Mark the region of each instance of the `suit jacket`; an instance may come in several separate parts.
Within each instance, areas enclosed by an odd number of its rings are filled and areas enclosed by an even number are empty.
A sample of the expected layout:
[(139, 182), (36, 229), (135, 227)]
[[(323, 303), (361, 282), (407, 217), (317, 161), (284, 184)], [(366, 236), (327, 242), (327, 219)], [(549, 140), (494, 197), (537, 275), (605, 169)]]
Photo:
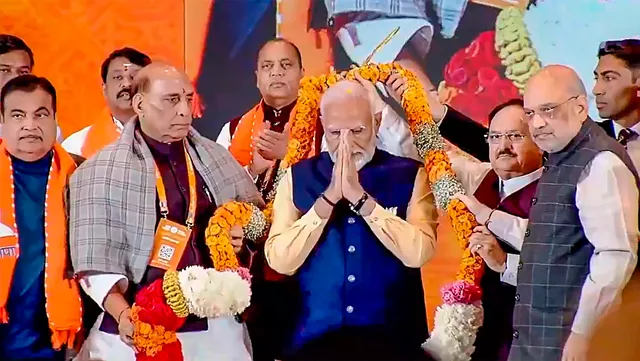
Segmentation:
[[(145, 273), (153, 246), (157, 220), (156, 207), (156, 182), (153, 157), (150, 150), (137, 130), (137, 119), (128, 123), (119, 139), (105, 148), (80, 166), (71, 179), (69, 187), (70, 199), (70, 249), (75, 273), (95, 272), (120, 274), (139, 284)], [(186, 140), (187, 148), (195, 169), (203, 179), (216, 204), (221, 205), (232, 200), (254, 203), (262, 207), (263, 202), (250, 177), (225, 149), (191, 130)]]

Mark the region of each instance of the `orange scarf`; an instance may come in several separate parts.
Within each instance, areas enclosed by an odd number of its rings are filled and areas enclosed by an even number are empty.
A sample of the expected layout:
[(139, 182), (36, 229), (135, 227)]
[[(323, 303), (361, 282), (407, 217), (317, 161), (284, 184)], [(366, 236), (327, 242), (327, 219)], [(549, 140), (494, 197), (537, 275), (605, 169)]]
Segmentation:
[[(257, 139), (264, 128), (264, 115), (263, 102), (261, 102), (244, 115), (239, 122), (234, 133), (229, 147), (229, 151), (233, 156), (243, 167), (249, 165), (252, 161), (254, 139)], [(297, 106), (290, 112), (289, 122), (294, 122), (296, 111)]]
[[(52, 333), (51, 339), (54, 349), (60, 349), (65, 343), (71, 348), (82, 325), (82, 312), (80, 296), (76, 280), (65, 278), (68, 264), (67, 221), (65, 215), (65, 187), (70, 176), (76, 167), (75, 160), (57, 143), (53, 148), (54, 154), (46, 190), (45, 217), (45, 240), (46, 244), (45, 283), (46, 309), (50, 329)], [(19, 254), (18, 236), (16, 235), (0, 237), (0, 314), (0, 323), (9, 323), (9, 317), (6, 308), (14, 270)], [(18, 233), (15, 216), (13, 172), (10, 157), (3, 144), (0, 144), (0, 222), (13, 229), (14, 233)]]
[(86, 159), (91, 157), (101, 150), (107, 145), (118, 139), (121, 133), (114, 121), (112, 116), (108, 113), (102, 115), (98, 121), (92, 124), (89, 130), (82, 146), (82, 156)]

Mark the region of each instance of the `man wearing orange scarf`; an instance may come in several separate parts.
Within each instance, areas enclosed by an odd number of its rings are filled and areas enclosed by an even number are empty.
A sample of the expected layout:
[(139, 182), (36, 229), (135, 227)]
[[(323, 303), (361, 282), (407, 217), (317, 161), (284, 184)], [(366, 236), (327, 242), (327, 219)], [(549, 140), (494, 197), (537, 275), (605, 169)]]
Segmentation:
[(136, 115), (131, 106), (131, 84), (134, 77), (141, 68), (151, 63), (151, 59), (146, 55), (133, 48), (126, 47), (114, 51), (103, 62), (101, 67), (102, 89), (108, 108), (89, 126), (69, 136), (61, 145), (70, 153), (80, 155), (85, 158), (90, 158), (105, 146), (115, 141), (121, 134), (124, 124)]
[(82, 312), (80, 296), (76, 282), (69, 267), (66, 222), (65, 215), (65, 191), (69, 177), (76, 168), (76, 162), (56, 141), (56, 91), (47, 79), (29, 75), (22, 75), (9, 81), (0, 91), (0, 110), (3, 127), (2, 140), (0, 144), (0, 360), (21, 360), (62, 361), (65, 355), (65, 348), (73, 346), (82, 325)]

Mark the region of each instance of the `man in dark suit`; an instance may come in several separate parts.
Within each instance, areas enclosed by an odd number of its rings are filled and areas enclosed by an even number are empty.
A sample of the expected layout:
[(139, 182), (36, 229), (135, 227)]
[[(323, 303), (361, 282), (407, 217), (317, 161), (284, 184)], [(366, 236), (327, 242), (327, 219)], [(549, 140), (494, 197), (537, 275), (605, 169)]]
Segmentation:
[(603, 42), (600, 46), (598, 52), (598, 64), (594, 72), (596, 82), (592, 91), (596, 98), (596, 103), (600, 117), (606, 120), (600, 124), (609, 135), (613, 137), (626, 146), (628, 142), (636, 140), (640, 131), (640, 80), (640, 39), (626, 39), (624, 40), (615, 40)]

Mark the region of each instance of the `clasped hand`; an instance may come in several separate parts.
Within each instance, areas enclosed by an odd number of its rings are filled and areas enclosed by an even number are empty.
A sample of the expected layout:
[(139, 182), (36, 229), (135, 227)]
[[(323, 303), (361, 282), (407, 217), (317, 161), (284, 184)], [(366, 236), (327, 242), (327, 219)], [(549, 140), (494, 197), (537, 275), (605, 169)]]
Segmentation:
[(325, 195), (331, 202), (336, 203), (342, 199), (346, 199), (353, 204), (362, 198), (365, 192), (359, 181), (358, 173), (350, 145), (347, 139), (349, 129), (341, 130), (340, 140), (334, 165), (330, 184), (325, 193)]

